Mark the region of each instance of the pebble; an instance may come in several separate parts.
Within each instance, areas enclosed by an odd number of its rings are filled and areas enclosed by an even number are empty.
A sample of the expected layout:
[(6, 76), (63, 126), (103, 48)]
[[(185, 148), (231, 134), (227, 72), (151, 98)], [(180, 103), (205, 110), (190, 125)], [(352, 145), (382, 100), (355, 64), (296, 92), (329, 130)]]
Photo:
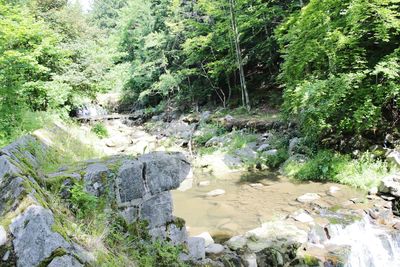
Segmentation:
[(250, 187), (256, 188), (260, 188), (264, 186), (262, 183), (252, 183), (248, 185), (252, 186)]
[(205, 187), (210, 185), (211, 183), (211, 182), (207, 180), (205, 181), (201, 181), (197, 184), (200, 186), (201, 186)]
[(206, 196), (211, 197), (213, 197), (225, 194), (225, 190), (221, 189), (215, 189), (217, 190), (213, 190), (207, 193)]

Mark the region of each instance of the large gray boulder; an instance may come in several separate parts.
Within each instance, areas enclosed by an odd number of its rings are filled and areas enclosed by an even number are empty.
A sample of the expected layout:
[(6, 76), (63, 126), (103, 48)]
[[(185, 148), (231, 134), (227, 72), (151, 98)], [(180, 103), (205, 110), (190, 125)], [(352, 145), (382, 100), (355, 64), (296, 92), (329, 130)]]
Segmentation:
[(45, 260), (51, 257), (55, 251), (64, 251), (64, 254), (70, 248), (70, 244), (64, 240), (64, 238), (58, 233), (51, 230), (54, 223), (54, 218), (52, 212), (40, 206), (32, 205), (25, 210), (22, 214), (12, 220), (10, 227), (11, 232), (14, 238), (13, 241), (14, 248), (17, 258), (17, 265), (23, 267), (38, 266)]
[(4, 155), (0, 156), (0, 186), (1, 184), (5, 178), (12, 176), (16, 176), (17, 174), (21, 172), (15, 165), (11, 163), (8, 157)]
[(173, 213), (171, 192), (164, 192), (161, 194), (159, 194), (145, 201), (142, 205), (140, 211), (140, 219), (148, 221), (150, 228), (158, 227), (164, 225), (173, 219), (172, 211)]
[(72, 256), (68, 255), (63, 255), (65, 256), (54, 258), (47, 267), (82, 267), (85, 265), (83, 265), (76, 259)]

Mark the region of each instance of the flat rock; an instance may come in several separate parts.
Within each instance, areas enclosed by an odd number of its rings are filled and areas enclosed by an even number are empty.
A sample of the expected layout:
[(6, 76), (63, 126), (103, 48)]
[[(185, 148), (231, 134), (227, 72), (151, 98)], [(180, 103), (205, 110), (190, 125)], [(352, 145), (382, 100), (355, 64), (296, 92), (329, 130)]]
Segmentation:
[(313, 217), (312, 217), (307, 213), (303, 210), (302, 210), (295, 213), (291, 216), (294, 220), (304, 223), (314, 222), (312, 221), (314, 221)]
[(214, 190), (213, 190), (207, 193), (206, 196), (209, 197), (213, 197), (225, 194), (225, 190), (221, 189), (216, 189)]
[(298, 201), (302, 203), (310, 203), (316, 200), (321, 198), (318, 194), (314, 193), (307, 193), (297, 198), (297, 202)]
[(189, 254), (189, 259), (194, 260), (201, 260), (205, 258), (205, 242), (203, 238), (195, 237), (189, 237), (187, 241), (187, 243)]
[(211, 244), (207, 246), (205, 250), (206, 254), (211, 254), (216, 255), (221, 254), (224, 250), (224, 246), (223, 246), (220, 244)]
[(400, 175), (391, 175), (382, 179), (381, 184), (380, 184), (378, 189), (380, 193), (387, 194), (389, 194), (395, 197), (400, 197)]
[(245, 246), (247, 242), (247, 238), (243, 236), (232, 236), (226, 243), (226, 244), (230, 249), (235, 250), (241, 249)]

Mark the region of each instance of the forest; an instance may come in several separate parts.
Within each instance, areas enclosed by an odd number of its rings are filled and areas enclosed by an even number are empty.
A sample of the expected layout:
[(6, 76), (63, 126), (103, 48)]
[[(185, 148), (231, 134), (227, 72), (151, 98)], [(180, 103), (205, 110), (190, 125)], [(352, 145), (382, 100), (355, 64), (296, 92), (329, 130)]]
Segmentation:
[(286, 118), (297, 121), (304, 135), (317, 142), (332, 136), (336, 141), (356, 135), (379, 138), (392, 131), (397, 131), (399, 124), (399, 53), (400, 33), (399, 4), (397, 0), (296, 1), (255, 0), (205, 1), (149, 0), (141, 1), (95, 0), (90, 12), (83, 12), (78, 2), (74, 4), (64, 0), (10, 1), (2, 0), (1, 5), (0, 87), (1, 91), (1, 143), (5, 144), (14, 137), (33, 129), (54, 115), (65, 117), (85, 99), (93, 99), (96, 93), (117, 90), (123, 91), (123, 103), (129, 110), (150, 107), (164, 107), (172, 104), (187, 112), (207, 104), (228, 108), (242, 107), (250, 111), (265, 105), (271, 108), (279, 108)]
[[(400, 262), (400, 0), (0, 0), (0, 266), (110, 266), (205, 266), (272, 266), (344, 266), (353, 267), (394, 266)], [(101, 110), (94, 115), (85, 113), (91, 108)]]

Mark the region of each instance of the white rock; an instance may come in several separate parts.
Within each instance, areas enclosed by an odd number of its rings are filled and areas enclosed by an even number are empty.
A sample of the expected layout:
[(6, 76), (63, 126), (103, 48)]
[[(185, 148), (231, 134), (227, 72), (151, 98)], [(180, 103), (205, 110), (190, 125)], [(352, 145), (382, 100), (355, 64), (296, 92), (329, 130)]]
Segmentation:
[(331, 186), (328, 191), (331, 195), (336, 193), (341, 190), (339, 187), (335, 186)]
[(244, 261), (246, 262), (246, 266), (249, 267), (255, 267), (259, 266), (257, 264), (257, 257), (255, 253), (250, 253), (252, 254), (247, 254), (243, 256)]
[(204, 181), (201, 181), (197, 184), (200, 186), (201, 186), (205, 187), (210, 185), (212, 183), (208, 180)]
[(7, 241), (7, 234), (4, 228), (2, 227), (4, 226), (0, 226), (0, 246), (3, 246)]
[(272, 150), (265, 151), (264, 154), (268, 156), (273, 156), (277, 155), (278, 151), (277, 149), (270, 149)]
[(378, 188), (377, 187), (373, 187), (369, 189), (368, 194), (371, 195), (376, 195), (378, 192)]
[(224, 246), (223, 246), (220, 244), (211, 244), (207, 246), (205, 250), (206, 252), (206, 254), (212, 254), (216, 255), (217, 254), (221, 254), (224, 250)]
[(221, 189), (215, 189), (217, 190), (213, 190), (207, 193), (206, 196), (211, 197), (213, 197), (225, 194), (225, 190)]
[(393, 150), (395, 151), (390, 152), (388, 156), (386, 158), (388, 162), (391, 162), (397, 165), (398, 166), (400, 166), (400, 152)]
[(291, 217), (297, 221), (304, 223), (308, 223), (314, 221), (314, 220), (310, 215), (305, 212), (300, 212), (302, 213), (297, 214)]
[(180, 185), (177, 189), (179, 191), (184, 192), (192, 188), (193, 186), (193, 178), (186, 178)]
[(307, 193), (297, 198), (297, 202), (298, 201), (302, 203), (310, 203), (318, 199), (320, 199), (320, 196), (318, 194), (314, 193)]
[(210, 245), (214, 244), (214, 241), (211, 235), (207, 232), (204, 232), (200, 234), (194, 237), (196, 237), (203, 238), (205, 241), (205, 246), (208, 247)]

